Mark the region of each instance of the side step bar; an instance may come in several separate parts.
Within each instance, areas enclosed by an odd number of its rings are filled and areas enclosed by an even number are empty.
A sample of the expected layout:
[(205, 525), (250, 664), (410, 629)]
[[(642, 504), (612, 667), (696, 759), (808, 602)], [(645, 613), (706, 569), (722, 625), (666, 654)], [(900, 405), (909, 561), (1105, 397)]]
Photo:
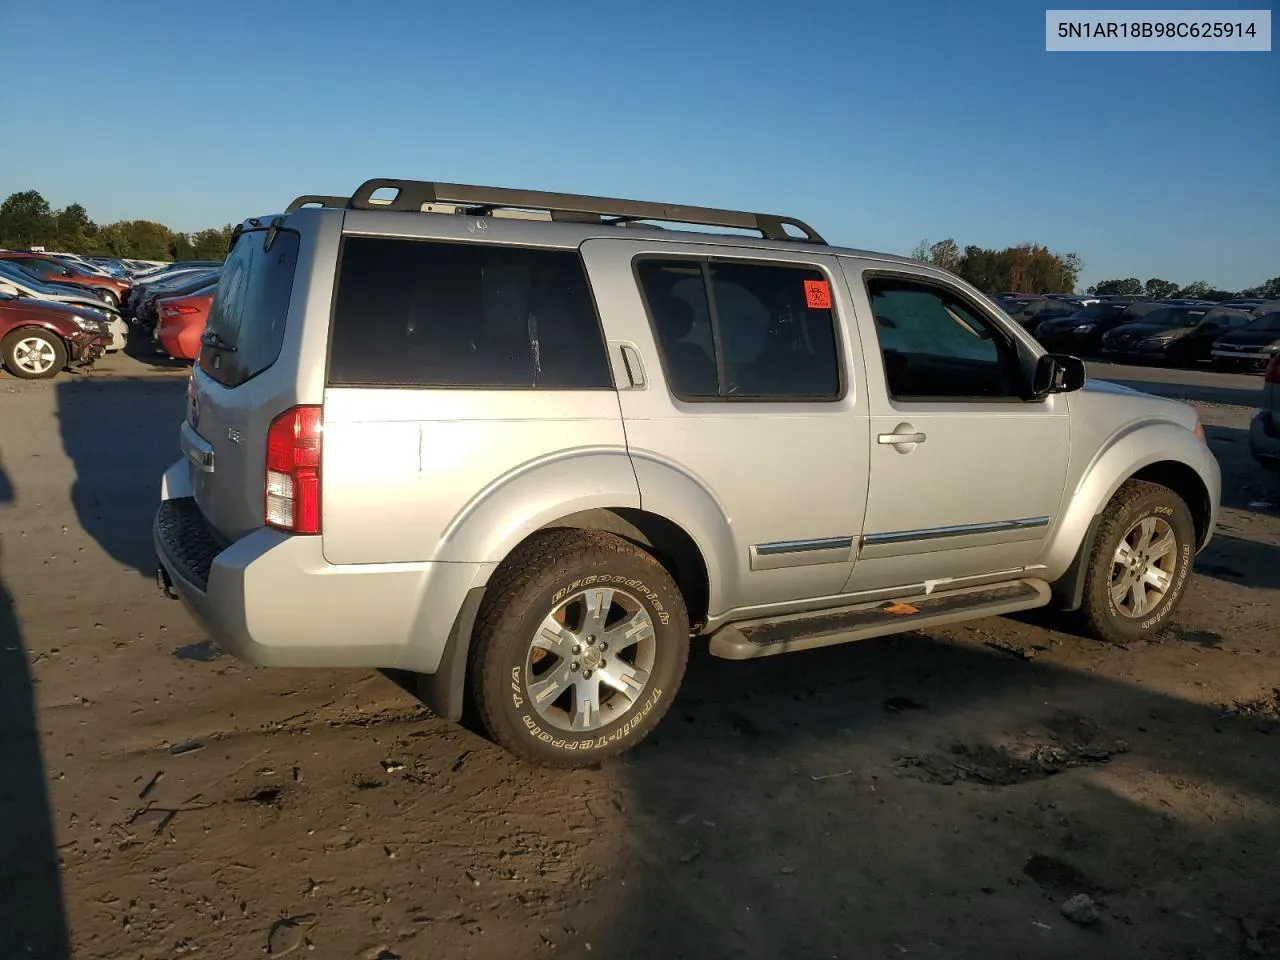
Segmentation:
[(945, 592), (904, 597), (897, 600), (858, 604), (824, 611), (733, 623), (718, 629), (710, 637), (710, 654), (724, 659), (741, 660), (811, 649), (1026, 610), (1047, 605), (1051, 597), (1050, 585), (1042, 580), (1022, 579), (1015, 582), (958, 589)]

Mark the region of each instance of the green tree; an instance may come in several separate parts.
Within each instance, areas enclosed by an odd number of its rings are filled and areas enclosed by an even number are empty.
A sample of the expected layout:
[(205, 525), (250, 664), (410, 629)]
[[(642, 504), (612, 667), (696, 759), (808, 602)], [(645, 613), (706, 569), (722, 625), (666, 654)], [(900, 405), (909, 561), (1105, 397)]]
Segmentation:
[(88, 252), (92, 246), (98, 227), (89, 217), (85, 208), (76, 202), (54, 213), (55, 243), (57, 250), (73, 253), (83, 254)]
[(951, 272), (957, 272), (963, 259), (963, 255), (955, 241), (951, 238), (931, 244), (927, 239), (923, 240), (912, 250), (911, 257), (921, 262), (929, 264)]
[(1181, 298), (1203, 299), (1210, 290), (1209, 285), (1204, 281), (1196, 281), (1179, 289), (1174, 296)]
[(12, 193), (0, 206), (0, 247), (20, 248), (51, 243), (55, 232), (55, 224), (50, 206), (39, 192), (30, 190)]
[(1158, 278), (1152, 278), (1147, 280), (1144, 289), (1146, 295), (1155, 299), (1161, 299), (1173, 297), (1179, 288), (1178, 284)]
[(191, 237), (192, 255), (189, 259), (202, 260), (223, 260), (227, 252), (232, 232), (234, 228), (229, 224), (221, 228), (211, 228), (199, 231)]
[(1144, 294), (1145, 288), (1141, 281), (1136, 278), (1127, 278), (1102, 281), (1090, 287), (1088, 292), (1101, 296), (1113, 295), (1126, 296), (1139, 296)]
[(192, 252), (192, 245), (189, 237), (182, 233), (173, 233), (169, 245), (169, 258), (174, 261), (182, 261), (195, 259)]
[(1242, 291), (1242, 295), (1249, 298), (1272, 299), (1280, 299), (1280, 276), (1277, 276), (1256, 287), (1252, 287)]
[(129, 256), (147, 260), (167, 260), (170, 256), (170, 245), (174, 235), (167, 226), (156, 222), (143, 220), (132, 220), (114, 224), (126, 239), (131, 252)]

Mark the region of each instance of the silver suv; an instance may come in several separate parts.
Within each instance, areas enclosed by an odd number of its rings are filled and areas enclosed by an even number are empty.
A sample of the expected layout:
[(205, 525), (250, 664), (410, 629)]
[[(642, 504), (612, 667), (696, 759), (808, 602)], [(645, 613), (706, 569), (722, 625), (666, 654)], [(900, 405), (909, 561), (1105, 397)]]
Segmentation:
[(1159, 631), (1179, 603), (1193, 559), (1214, 530), (1221, 475), (1192, 408), (1104, 383), (1087, 383), (1081, 360), (1046, 353), (987, 297), (950, 274), (908, 259), (834, 247), (795, 218), (604, 198), (412, 181), (369, 180), (350, 198), (300, 197), (281, 215), (248, 220), (236, 230), (190, 383), (181, 459), (166, 472), (154, 528), (161, 582), (231, 654), (262, 665), (397, 668), (420, 675), (420, 696), (438, 714), (458, 721), (467, 707), (499, 744), (532, 761), (583, 766), (636, 745), (660, 720), (677, 692), (692, 640), (706, 638), (718, 658), (757, 658), (1054, 604), (1081, 617), (1099, 638), (1122, 643)]

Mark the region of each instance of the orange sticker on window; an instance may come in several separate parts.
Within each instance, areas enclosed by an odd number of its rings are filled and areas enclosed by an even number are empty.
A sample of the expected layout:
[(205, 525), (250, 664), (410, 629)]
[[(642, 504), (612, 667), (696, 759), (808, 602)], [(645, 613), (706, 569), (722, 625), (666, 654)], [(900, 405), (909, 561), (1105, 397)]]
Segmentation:
[(825, 280), (804, 280), (804, 287), (807, 305), (811, 309), (831, 309), (831, 298), (829, 282)]

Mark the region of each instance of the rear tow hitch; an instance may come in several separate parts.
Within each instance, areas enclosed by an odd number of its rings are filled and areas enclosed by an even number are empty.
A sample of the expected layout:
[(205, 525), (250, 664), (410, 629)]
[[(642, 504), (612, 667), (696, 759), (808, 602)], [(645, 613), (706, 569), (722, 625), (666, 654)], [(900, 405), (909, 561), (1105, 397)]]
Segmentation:
[(157, 562), (155, 577), (158, 587), (164, 596), (172, 600), (176, 600), (180, 598), (174, 589), (172, 581), (167, 571), (162, 564)]

